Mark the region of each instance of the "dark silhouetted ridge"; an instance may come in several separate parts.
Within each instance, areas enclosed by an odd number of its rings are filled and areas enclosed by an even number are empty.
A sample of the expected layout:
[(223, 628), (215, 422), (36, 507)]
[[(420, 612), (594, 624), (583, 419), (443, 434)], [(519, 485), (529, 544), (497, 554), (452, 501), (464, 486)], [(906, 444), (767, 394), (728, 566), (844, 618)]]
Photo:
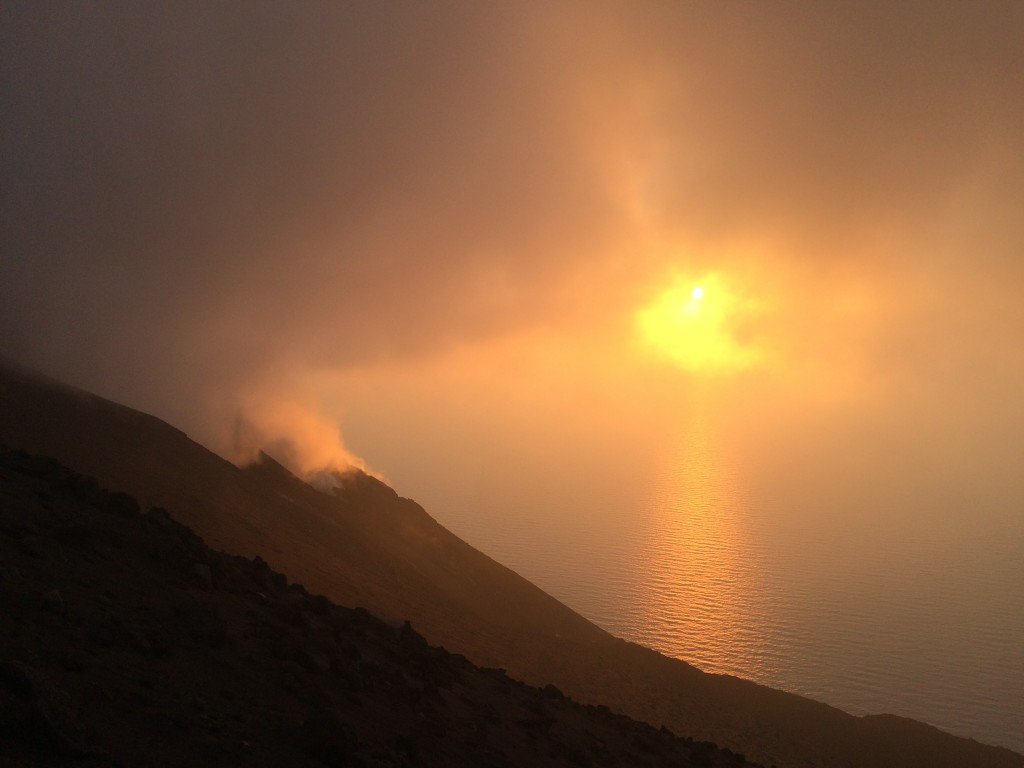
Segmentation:
[(0, 443), (55, 458), (75, 471), (96, 477), (103, 486), (125, 490), (144, 507), (164, 507), (173, 519), (194, 530), (213, 548), (248, 558), (261, 557), (275, 569), (339, 604), (363, 607), (379, 616), (410, 621), (426, 639), (483, 666), (506, 668), (511, 677), (540, 687), (551, 683), (583, 703), (610, 707), (640, 720), (730, 748), (766, 765), (883, 768), (914, 766), (933, 768), (1024, 768), (1024, 757), (1009, 750), (984, 745), (899, 717), (855, 717), (824, 704), (728, 676), (705, 674), (689, 665), (609, 635), (526, 580), (463, 542), (436, 522), (422, 507), (366, 474), (347, 474), (325, 492), (305, 483), (267, 456), (243, 469), (230, 464), (160, 420), (55, 383), (0, 369)]
[(55, 461), (18, 452), (0, 451), (0, 606), (5, 621), (0, 638), (0, 762), (6, 766), (352, 766), (660, 766), (741, 766), (745, 758), (611, 713), (607, 708), (579, 706), (551, 685), (541, 690), (513, 681), (502, 670), (477, 668), (463, 657), (429, 645), (408, 623), (392, 626), (359, 609), (342, 608), (288, 580), (260, 558), (251, 560), (214, 551), (160, 508), (143, 512), (131, 496), (102, 489), (96, 481), (70, 472)]

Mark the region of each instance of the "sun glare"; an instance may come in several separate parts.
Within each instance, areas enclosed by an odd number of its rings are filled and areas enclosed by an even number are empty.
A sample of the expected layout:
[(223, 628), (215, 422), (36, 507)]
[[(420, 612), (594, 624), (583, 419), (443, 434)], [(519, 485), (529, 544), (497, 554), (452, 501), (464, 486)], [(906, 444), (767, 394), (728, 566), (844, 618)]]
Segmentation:
[(645, 345), (685, 370), (704, 373), (728, 373), (750, 368), (762, 358), (757, 349), (736, 339), (736, 324), (741, 318), (744, 306), (735, 290), (718, 274), (705, 276), (699, 283), (679, 279), (636, 314), (638, 332)]

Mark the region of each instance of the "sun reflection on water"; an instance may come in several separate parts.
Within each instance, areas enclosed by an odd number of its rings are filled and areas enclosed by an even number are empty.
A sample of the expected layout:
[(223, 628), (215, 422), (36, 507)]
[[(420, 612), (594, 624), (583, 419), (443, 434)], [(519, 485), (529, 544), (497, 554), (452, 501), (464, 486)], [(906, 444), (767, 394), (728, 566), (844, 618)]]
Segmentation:
[(645, 599), (637, 611), (639, 641), (671, 655), (683, 658), (709, 672), (734, 673), (738, 668), (755, 677), (767, 676), (763, 639), (759, 630), (757, 548), (741, 514), (741, 484), (706, 416), (695, 419), (675, 443), (667, 448), (657, 470), (646, 507), (649, 515), (644, 548), (650, 559), (643, 567)]

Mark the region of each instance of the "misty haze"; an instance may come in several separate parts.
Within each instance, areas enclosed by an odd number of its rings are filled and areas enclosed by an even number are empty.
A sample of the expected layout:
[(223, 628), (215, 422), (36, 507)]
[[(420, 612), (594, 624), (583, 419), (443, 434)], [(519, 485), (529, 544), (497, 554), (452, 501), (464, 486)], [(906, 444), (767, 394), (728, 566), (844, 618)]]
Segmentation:
[[(725, 765), (735, 758), (766, 766), (1024, 766), (1024, 79), (1024, 4), (935, 2), (837, 4), (653, 3), (193, 3), (7, 3), (0, 11), (3, 164), (0, 287), (0, 599), (13, 628), (0, 643), (0, 759), (17, 766), (214, 764), (407, 765)], [(208, 675), (220, 694), (186, 687)]]

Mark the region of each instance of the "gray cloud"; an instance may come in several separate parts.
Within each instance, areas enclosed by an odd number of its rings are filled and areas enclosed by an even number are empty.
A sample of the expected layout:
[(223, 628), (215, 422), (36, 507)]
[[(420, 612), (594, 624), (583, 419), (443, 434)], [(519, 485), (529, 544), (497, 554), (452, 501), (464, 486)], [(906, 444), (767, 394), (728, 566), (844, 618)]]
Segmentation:
[(352, 4), (312, 3), (4, 4), (1, 21), (3, 258), (0, 264), (0, 340), (6, 355), (203, 430), (203, 408), (237, 401), (240, 391), (296, 367), (344, 368), (378, 359), (423, 355), (558, 315), (563, 283), (577, 273), (606, 269), (621, 277), (650, 266), (635, 246), (650, 229), (709, 244), (761, 231), (793, 244), (793, 258), (826, 264), (845, 259), (935, 261), (935, 270), (990, 269), (1019, 280), (1022, 193), (1024, 10), (1020, 4), (823, 4)]

